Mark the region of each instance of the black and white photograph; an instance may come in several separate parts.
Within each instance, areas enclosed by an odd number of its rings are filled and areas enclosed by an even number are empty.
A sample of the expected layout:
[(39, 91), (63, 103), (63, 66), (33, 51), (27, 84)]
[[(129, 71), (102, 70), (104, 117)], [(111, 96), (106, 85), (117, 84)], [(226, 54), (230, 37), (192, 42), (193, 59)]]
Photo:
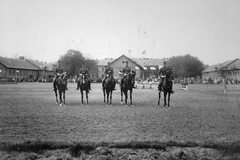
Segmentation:
[(235, 0), (0, 0), (0, 137), (0, 160), (179, 160), (240, 160), (240, 0)]

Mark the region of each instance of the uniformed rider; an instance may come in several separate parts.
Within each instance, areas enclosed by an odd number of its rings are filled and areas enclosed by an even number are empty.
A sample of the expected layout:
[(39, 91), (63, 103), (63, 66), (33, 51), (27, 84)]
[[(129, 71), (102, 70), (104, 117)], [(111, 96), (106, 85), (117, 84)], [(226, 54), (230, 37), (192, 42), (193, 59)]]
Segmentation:
[[(126, 78), (126, 76), (131, 72), (131, 68), (132, 67), (128, 66), (128, 61), (124, 62), (126, 63), (126, 66), (122, 69), (122, 73), (123, 75), (121, 80), (121, 84), (120, 85), (124, 84), (123, 83), (124, 78)], [(133, 86), (134, 89), (136, 87), (134, 85), (135, 81), (134, 79), (132, 84)], [(135, 78), (135, 77), (134, 76), (134, 78)]]
[[(88, 68), (87, 68), (85, 63), (83, 63), (82, 66), (79, 71), (79, 74), (85, 75), (85, 79), (89, 82), (88, 86), (89, 84), (89, 90), (91, 90), (91, 83), (89, 77), (89, 73)], [(77, 89), (75, 90), (79, 90), (80, 85), (79, 87), (79, 85), (81, 77), (79, 77), (77, 81)]]
[[(53, 80), (53, 90), (57, 89), (57, 83), (56, 85), (57, 80), (62, 73), (64, 72), (63, 67), (62, 69), (61, 64), (59, 60), (58, 63), (58, 64), (54, 70), (55, 76)], [(68, 90), (67, 86), (67, 82), (66, 85), (66, 90)]]
[(105, 73), (104, 71), (105, 77), (103, 80), (102, 85), (102, 90), (104, 88), (104, 84), (106, 80), (108, 77), (108, 76), (112, 77), (112, 79), (114, 83), (114, 89), (112, 90), (116, 90), (115, 87), (116, 83), (114, 78), (113, 75), (114, 74), (113, 69), (110, 65), (110, 62), (108, 62), (108, 64), (106, 68), (105, 69)]
[(159, 82), (160, 90), (163, 91), (163, 87), (162, 89), (163, 85), (163, 81), (165, 76), (166, 78), (167, 72), (170, 72), (170, 76), (171, 84), (170, 82), (171, 86), (171, 93), (174, 93), (173, 89), (172, 91), (173, 84), (172, 79), (173, 81), (172, 70), (172, 69), (166, 67), (166, 61), (163, 61), (163, 66), (159, 71), (159, 75), (160, 77)]

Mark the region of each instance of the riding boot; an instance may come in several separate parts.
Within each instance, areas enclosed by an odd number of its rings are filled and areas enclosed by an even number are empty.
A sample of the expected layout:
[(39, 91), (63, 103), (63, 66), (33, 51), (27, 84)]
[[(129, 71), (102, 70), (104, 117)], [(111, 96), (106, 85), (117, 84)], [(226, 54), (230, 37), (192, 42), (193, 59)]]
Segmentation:
[(68, 90), (67, 86), (67, 82), (66, 85), (66, 90)]
[(102, 83), (102, 91), (104, 88), (105, 78)]
[(171, 83), (171, 93), (173, 94), (174, 93), (173, 89), (173, 85)]
[(91, 83), (89, 81), (89, 90), (91, 90)]
[(116, 87), (116, 83), (114, 79), (114, 83), (113, 90), (116, 90), (115, 85)]
[(79, 90), (79, 81), (77, 81), (77, 86), (76, 90)]
[(162, 81), (159, 85), (159, 90), (162, 91), (163, 91), (162, 85)]
[(122, 78), (120, 83), (120, 87), (124, 87), (122, 86), (123, 84), (123, 78)]
[(57, 90), (56, 84), (56, 80), (54, 80), (53, 85), (53, 91)]
[(133, 82), (132, 86), (133, 84), (133, 88), (137, 88), (135, 86), (135, 82)]

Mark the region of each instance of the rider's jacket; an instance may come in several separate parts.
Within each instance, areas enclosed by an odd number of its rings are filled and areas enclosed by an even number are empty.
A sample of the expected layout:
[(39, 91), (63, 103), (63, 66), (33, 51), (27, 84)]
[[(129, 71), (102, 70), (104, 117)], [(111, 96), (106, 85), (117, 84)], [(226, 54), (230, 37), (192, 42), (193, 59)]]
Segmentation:
[(63, 72), (63, 68), (58, 67), (53, 71), (57, 74), (62, 74)]
[[(108, 75), (113, 77), (113, 68), (111, 67), (106, 67), (105, 72), (105, 77), (108, 73)], [(109, 71), (110, 71), (110, 72), (109, 73)]]
[(131, 72), (131, 68), (128, 66), (127, 66), (123, 68), (122, 72), (123, 74), (127, 74)]
[(162, 67), (159, 71), (159, 75), (162, 76), (160, 75), (165, 76), (166, 76), (168, 69), (167, 67)]

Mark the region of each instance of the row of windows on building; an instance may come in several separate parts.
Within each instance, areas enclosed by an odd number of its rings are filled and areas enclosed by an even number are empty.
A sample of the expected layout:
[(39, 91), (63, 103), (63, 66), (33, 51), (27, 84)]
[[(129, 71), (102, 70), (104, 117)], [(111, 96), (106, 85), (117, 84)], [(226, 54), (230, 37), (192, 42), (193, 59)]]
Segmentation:
[(17, 76), (21, 76), (30, 75), (28, 74), (36, 75), (37, 73), (37, 71), (33, 71), (23, 70), (9, 69), (8, 72), (9, 75), (12, 76), (16, 75)]

